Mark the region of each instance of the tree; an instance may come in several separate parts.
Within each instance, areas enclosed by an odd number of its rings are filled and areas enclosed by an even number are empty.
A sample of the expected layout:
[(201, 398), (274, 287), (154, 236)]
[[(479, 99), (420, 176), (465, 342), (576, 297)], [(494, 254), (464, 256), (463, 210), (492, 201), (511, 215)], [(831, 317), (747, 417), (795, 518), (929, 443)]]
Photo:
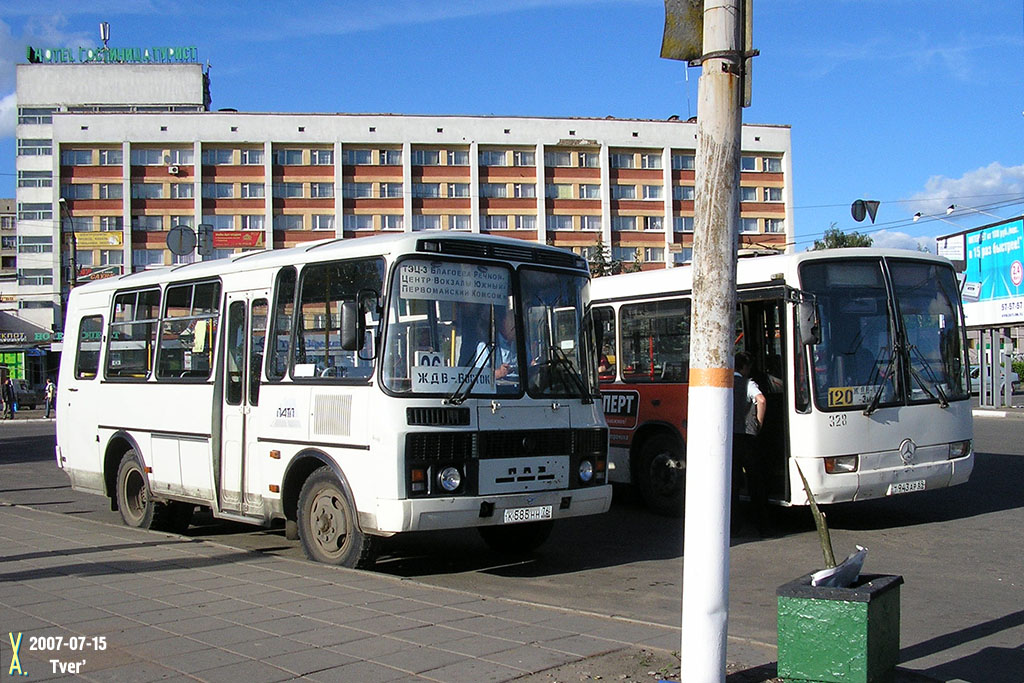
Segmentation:
[(809, 250), (819, 250), (852, 247), (870, 247), (873, 241), (871, 237), (855, 231), (850, 233), (845, 233), (836, 227), (836, 223), (833, 223), (824, 233), (822, 239), (815, 241), (813, 247)]
[(592, 253), (592, 257), (589, 261), (589, 267), (592, 277), (599, 277), (607, 275), (612, 275), (621, 272), (622, 268), (621, 262), (610, 258), (610, 248), (604, 244), (602, 236), (598, 235), (597, 240)]

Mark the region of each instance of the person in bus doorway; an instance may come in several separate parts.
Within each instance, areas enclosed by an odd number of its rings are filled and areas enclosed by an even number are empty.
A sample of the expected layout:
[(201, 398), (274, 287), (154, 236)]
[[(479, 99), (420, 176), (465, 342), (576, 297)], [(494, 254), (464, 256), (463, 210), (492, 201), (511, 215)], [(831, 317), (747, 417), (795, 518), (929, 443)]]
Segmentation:
[(2, 388), (2, 395), (4, 406), (4, 419), (14, 419), (15, 404), (17, 400), (17, 395), (12, 381), (9, 376), (3, 383)]
[(51, 411), (55, 411), (56, 387), (52, 379), (48, 377), (44, 389), (45, 413), (45, 418), (49, 419), (51, 415)]
[(767, 403), (764, 395), (758, 385), (750, 378), (752, 370), (752, 358), (748, 352), (740, 352), (735, 355), (733, 395), (734, 401), (733, 427), (731, 531), (734, 535), (741, 530), (743, 525), (739, 516), (738, 496), (741, 481), (745, 479), (750, 502), (748, 520), (753, 523), (762, 537), (768, 533), (768, 527), (766, 518), (767, 508), (766, 484), (763, 464), (757, 453), (756, 438), (763, 425)]

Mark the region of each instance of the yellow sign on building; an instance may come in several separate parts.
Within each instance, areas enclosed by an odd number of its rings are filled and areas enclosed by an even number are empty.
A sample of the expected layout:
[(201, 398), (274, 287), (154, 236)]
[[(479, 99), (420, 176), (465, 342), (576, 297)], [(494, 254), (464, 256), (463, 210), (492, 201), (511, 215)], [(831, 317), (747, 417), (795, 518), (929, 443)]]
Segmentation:
[(80, 250), (87, 249), (103, 249), (118, 248), (123, 246), (123, 233), (119, 231), (103, 232), (93, 232), (74, 232), (75, 236), (76, 248)]

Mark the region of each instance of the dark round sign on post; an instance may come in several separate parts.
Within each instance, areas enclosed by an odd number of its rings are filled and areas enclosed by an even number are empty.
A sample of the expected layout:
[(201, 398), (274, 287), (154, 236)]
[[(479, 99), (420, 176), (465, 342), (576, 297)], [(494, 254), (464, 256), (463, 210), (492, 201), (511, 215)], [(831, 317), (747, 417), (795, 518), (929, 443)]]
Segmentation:
[(854, 220), (861, 223), (866, 217), (866, 209), (865, 202), (859, 198), (851, 204), (851, 213)]
[(195, 249), (197, 242), (197, 238), (195, 233), (190, 227), (183, 225), (173, 227), (168, 233), (167, 238), (167, 247), (174, 255), (185, 255), (191, 253)]

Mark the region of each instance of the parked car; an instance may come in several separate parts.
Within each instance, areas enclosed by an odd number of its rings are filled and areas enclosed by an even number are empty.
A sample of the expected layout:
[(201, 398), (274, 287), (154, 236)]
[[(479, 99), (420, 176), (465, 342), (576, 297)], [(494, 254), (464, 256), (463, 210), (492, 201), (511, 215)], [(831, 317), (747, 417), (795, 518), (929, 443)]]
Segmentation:
[(41, 388), (32, 386), (24, 379), (11, 379), (16, 393), (19, 408), (33, 409), (37, 406), (44, 406), (44, 394)]
[[(1010, 382), (1011, 394), (1019, 389), (1019, 375), (1011, 369), (1005, 369), (1002, 379), (1002, 384), (996, 392), (1003, 395), (1007, 380)], [(979, 367), (973, 365), (970, 367), (971, 389), (971, 393), (975, 395), (979, 393), (981, 384)], [(991, 366), (987, 366), (987, 373), (991, 384)]]

